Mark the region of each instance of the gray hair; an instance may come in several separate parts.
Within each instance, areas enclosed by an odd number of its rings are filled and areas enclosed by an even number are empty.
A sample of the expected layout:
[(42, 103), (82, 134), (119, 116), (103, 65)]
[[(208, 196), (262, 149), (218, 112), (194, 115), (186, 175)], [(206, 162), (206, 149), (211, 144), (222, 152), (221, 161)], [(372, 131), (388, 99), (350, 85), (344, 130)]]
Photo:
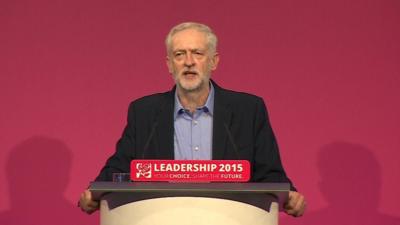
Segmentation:
[(205, 34), (208, 42), (207, 44), (210, 51), (211, 49), (211, 53), (215, 53), (217, 48), (217, 44), (218, 40), (216, 35), (215, 34), (211, 29), (211, 28), (204, 24), (193, 22), (184, 22), (173, 27), (168, 34), (165, 40), (168, 55), (170, 53), (172, 45), (172, 39), (175, 34), (181, 31), (189, 29), (194, 29)]

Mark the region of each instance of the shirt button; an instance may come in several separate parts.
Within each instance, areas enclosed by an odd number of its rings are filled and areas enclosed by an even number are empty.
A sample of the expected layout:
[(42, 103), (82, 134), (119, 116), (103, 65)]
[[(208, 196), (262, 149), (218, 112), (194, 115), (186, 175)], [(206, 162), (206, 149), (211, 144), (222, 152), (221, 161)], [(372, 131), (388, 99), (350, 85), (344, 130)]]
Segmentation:
[(196, 151), (200, 150), (199, 149), (199, 147), (197, 146), (193, 149)]
[(198, 123), (197, 119), (196, 121), (195, 119), (193, 122), (194, 125), (197, 125)]

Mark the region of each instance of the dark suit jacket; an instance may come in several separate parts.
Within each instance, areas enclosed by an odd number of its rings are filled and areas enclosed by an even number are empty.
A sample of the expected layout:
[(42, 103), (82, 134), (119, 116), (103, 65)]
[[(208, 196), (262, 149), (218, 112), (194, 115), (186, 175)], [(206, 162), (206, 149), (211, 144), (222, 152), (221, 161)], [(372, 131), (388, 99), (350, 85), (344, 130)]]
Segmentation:
[[(215, 92), (214, 99), (213, 130), (212, 146), (213, 146), (212, 159), (242, 159), (250, 161), (252, 168), (251, 182), (290, 182), (286, 175), (282, 166), (275, 137), (271, 128), (264, 102), (261, 98), (253, 95), (223, 89), (213, 82)], [(121, 138), (117, 144), (117, 150), (107, 161), (96, 180), (101, 181), (111, 181), (113, 173), (130, 172), (130, 160), (143, 158), (150, 159), (174, 159), (174, 119), (173, 121), (175, 87), (171, 91), (152, 95), (141, 98), (131, 103), (129, 107), (127, 124)]]

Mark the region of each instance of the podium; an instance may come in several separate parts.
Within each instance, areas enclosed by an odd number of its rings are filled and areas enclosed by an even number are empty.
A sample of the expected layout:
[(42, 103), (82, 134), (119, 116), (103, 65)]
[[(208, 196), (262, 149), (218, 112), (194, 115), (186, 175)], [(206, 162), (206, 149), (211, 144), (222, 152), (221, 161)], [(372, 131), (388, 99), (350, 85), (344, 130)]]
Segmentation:
[(101, 225), (223, 225), (278, 225), (279, 211), (287, 200), (290, 187), (289, 183), (178, 183), (156, 182), (92, 182), (89, 188), (95, 200), (100, 200), (100, 217)]

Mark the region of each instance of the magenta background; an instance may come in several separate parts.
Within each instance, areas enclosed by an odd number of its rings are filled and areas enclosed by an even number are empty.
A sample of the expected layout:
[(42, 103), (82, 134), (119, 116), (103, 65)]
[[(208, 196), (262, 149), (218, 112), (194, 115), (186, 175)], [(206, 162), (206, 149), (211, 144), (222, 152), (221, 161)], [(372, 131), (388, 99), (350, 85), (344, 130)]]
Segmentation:
[(398, 205), (400, 182), (400, 88), (400, 2), (396, 0), (349, 0), (219, 1), (138, 1), (74, 0), (70, 1), (38, 0), (1, 0), (0, 6), (0, 224), (97, 224), (98, 214), (86, 216), (76, 208), (76, 202), (81, 192), (96, 175), (107, 157), (111, 154), (124, 126), (129, 101), (144, 95), (167, 90), (174, 85), (165, 65), (164, 37), (171, 27), (179, 22), (191, 20), (203, 22), (213, 27), (220, 39), (221, 64), (213, 77), (223, 87), (257, 94), (265, 99), (280, 146), (282, 158), (288, 173), (300, 191), (307, 196), (309, 207), (308, 214), (299, 220), (282, 216), (282, 224), (400, 224)]

